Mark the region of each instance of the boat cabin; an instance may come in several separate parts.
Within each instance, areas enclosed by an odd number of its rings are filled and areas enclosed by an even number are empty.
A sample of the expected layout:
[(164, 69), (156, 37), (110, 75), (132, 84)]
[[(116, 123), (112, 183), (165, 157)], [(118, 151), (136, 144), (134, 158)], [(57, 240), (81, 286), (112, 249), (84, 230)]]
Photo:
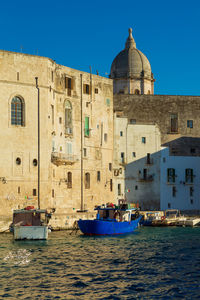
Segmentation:
[(47, 224), (48, 222), (48, 215), (46, 210), (36, 209), (29, 209), (25, 208), (25, 209), (18, 210), (14, 210), (13, 215), (13, 225), (16, 226), (42, 226)]
[(124, 209), (108, 208), (104, 208), (98, 207), (97, 209), (98, 213), (97, 214), (97, 218), (98, 220), (102, 220), (113, 221), (113, 220), (120, 221), (120, 222), (127, 221), (129, 222), (134, 219), (134, 214), (132, 214), (133, 209)]

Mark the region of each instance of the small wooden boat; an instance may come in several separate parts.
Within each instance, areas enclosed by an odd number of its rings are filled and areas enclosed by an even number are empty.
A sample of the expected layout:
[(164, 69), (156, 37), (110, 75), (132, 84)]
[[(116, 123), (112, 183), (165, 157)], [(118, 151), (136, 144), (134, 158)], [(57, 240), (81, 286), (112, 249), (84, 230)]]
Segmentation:
[(83, 234), (88, 235), (112, 235), (130, 233), (134, 231), (138, 226), (140, 220), (142, 216), (141, 217), (136, 209), (127, 209), (125, 204), (120, 207), (121, 208), (113, 206), (106, 207), (100, 207), (100, 206), (96, 208), (97, 212), (96, 219), (92, 220), (84, 220), (80, 219), (78, 222), (79, 227)]
[(38, 209), (34, 209), (34, 207), (32, 206), (27, 206), (26, 208), (18, 210), (14, 210), (13, 213), (13, 222), (11, 226), (11, 231), (13, 232), (15, 241), (16, 240), (46, 240), (48, 237), (48, 233), (49, 229), (48, 226), (48, 222), (51, 216), (51, 214), (47, 213), (47, 210)]

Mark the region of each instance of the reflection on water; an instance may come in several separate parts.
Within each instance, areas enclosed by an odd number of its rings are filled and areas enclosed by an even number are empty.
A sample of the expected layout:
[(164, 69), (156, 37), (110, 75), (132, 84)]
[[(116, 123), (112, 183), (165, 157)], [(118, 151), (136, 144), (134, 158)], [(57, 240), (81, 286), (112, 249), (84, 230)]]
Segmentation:
[(171, 299), (177, 298), (198, 299), (200, 290), (200, 280), (199, 276), (200, 270), (200, 228), (141, 228), (135, 233), (124, 236), (106, 237), (85, 237), (80, 234), (72, 235), (67, 232), (51, 232), (48, 241), (13, 241), (12, 236), (8, 234), (0, 234), (0, 266), (1, 270), (0, 281), (0, 298), (19, 299), (118, 299), (127, 299), (140, 298), (145, 299), (160, 298)]
[(31, 252), (25, 249), (18, 249), (20, 250), (9, 251), (5, 258), (3, 260), (8, 263), (15, 265), (25, 265), (29, 263), (30, 262), (30, 258)]

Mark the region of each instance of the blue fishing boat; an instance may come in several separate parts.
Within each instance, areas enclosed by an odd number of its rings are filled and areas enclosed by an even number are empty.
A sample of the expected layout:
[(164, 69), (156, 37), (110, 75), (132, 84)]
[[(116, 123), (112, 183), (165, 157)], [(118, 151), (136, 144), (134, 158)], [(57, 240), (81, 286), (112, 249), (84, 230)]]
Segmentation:
[(138, 226), (140, 220), (142, 216), (141, 217), (136, 209), (127, 209), (125, 204), (119, 208), (114, 206), (108, 207), (98, 207), (94, 209), (98, 211), (97, 212), (96, 219), (92, 220), (84, 220), (80, 219), (78, 222), (79, 227), (83, 234), (88, 235), (112, 235), (130, 233), (134, 231)]

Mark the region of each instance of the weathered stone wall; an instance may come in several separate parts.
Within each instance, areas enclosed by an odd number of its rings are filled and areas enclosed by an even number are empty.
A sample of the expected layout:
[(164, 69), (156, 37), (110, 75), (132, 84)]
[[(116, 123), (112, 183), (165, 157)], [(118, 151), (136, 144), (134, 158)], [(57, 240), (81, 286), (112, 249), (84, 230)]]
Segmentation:
[[(81, 207), (81, 102), (82, 104), (82, 127), (83, 133), (82, 148), (86, 149), (86, 154), (83, 158), (83, 208), (93, 211), (94, 205), (114, 201), (114, 196), (109, 184), (112, 179), (112, 171), (109, 167), (113, 159), (113, 91), (112, 80), (71, 69), (57, 64), (49, 58), (4, 51), (0, 51), (0, 110), (1, 114), (0, 125), (1, 154), (0, 161), (0, 216), (11, 216), (13, 209), (22, 208), (27, 205), (33, 205), (37, 208), (38, 200), (38, 192), (37, 181), (38, 167), (33, 165), (33, 159), (37, 159), (37, 111), (38, 91), (36, 87), (35, 77), (38, 77), (38, 83), (40, 91), (40, 187), (40, 200), (41, 208), (55, 208), (58, 219), (63, 219), (62, 215), (72, 213)], [(25, 126), (11, 125), (11, 102), (14, 96), (18, 96), (23, 100), (25, 108)], [(70, 101), (72, 109), (72, 132), (66, 133), (65, 122), (65, 101)], [(89, 137), (85, 137), (84, 131), (85, 117), (89, 117)], [(66, 157), (66, 143), (72, 143), (72, 152), (70, 158)], [(52, 161), (52, 154), (55, 150), (62, 163), (58, 164)], [(85, 172), (90, 173), (90, 188), (85, 188)], [(69, 188), (67, 182), (67, 172), (72, 172), (72, 184)], [(71, 89), (65, 84), (66, 77), (73, 79)], [(84, 92), (84, 84), (90, 85), (90, 90), (88, 94)], [(18, 156), (21, 160), (21, 165), (15, 164)], [(101, 173), (99, 182), (97, 180), (97, 170)], [(36, 195), (32, 192), (36, 189)]]
[[(200, 119), (200, 96), (194, 96), (152, 95), (114, 95), (114, 110), (123, 111), (124, 115), (128, 117), (128, 119), (135, 119), (137, 124), (157, 124), (161, 133), (161, 144), (180, 138), (182, 136), (199, 137)], [(170, 115), (172, 114), (178, 114), (178, 133), (171, 133)], [(187, 120), (193, 120), (193, 128), (187, 128)]]

